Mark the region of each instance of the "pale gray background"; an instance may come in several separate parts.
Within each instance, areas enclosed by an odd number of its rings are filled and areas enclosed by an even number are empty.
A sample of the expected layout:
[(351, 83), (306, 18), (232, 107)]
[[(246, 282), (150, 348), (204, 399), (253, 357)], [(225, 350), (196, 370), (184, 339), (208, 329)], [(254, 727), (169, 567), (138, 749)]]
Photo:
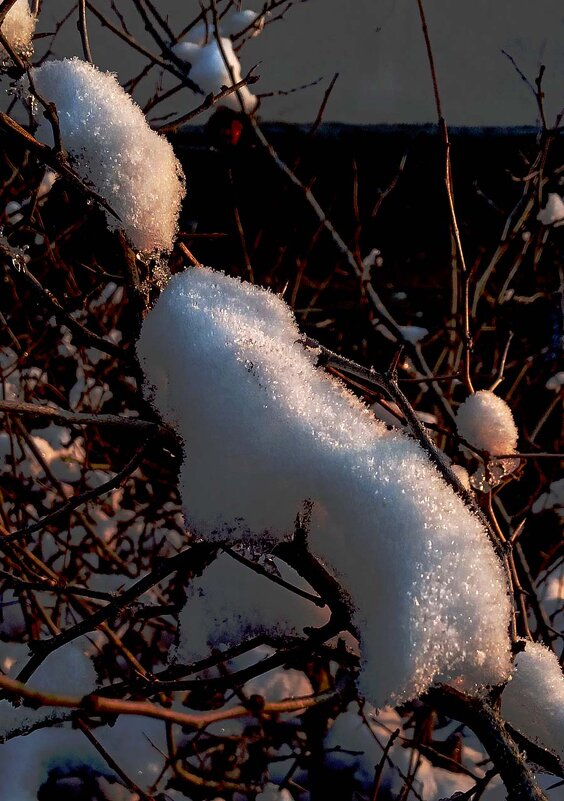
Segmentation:
[[(260, 60), (260, 82), (253, 88), (257, 93), (290, 88), (323, 77), (321, 84), (291, 95), (265, 99), (260, 112), (263, 119), (304, 122), (314, 119), (325, 89), (334, 72), (341, 73), (323, 119), (353, 123), (422, 123), (436, 120), (431, 85), (416, 0), (309, 0), (290, 9), (284, 21), (275, 23), (246, 45), (241, 56), (243, 71)], [(425, 0), (446, 118), (451, 125), (493, 125), (508, 126), (534, 124), (538, 116), (534, 98), (500, 50), (506, 49), (533, 81), (542, 62), (547, 66), (544, 84), (548, 119), (551, 123), (564, 104), (564, 0)], [(140, 70), (141, 63), (137, 55), (106, 32), (90, 14), (89, 23), (94, 58), (100, 67), (116, 71), (122, 82)], [(153, 0), (175, 29), (181, 29), (200, 9), (194, 0)], [(56, 55), (82, 54), (74, 17), (61, 31), (55, 43)], [(52, 30), (55, 18), (60, 18), (73, 4), (65, 0), (44, 0), (39, 31)], [(135, 18), (130, 0), (114, 0), (136, 36), (155, 52), (157, 48)], [(184, 113), (199, 102), (186, 90), (166, 110)], [(142, 101), (155, 89), (156, 71), (135, 96)], [(93, 0), (98, 7), (113, 17), (109, 0)], [(260, 0), (244, 7), (261, 8)]]

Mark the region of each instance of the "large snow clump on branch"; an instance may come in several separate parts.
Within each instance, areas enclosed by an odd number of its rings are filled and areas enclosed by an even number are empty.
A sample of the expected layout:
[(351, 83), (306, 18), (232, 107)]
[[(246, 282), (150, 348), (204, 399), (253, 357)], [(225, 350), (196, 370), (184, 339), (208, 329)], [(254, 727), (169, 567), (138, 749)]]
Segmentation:
[[(20, 55), (26, 55), (31, 54), (32, 43), (32, 39), (36, 24), (36, 17), (31, 13), (28, 0), (17, 0), (7, 14), (2, 25), (2, 33), (11, 47)], [(4, 59), (8, 57), (6, 50), (0, 44), (0, 59)]]
[(513, 453), (517, 447), (518, 433), (510, 407), (502, 398), (487, 390), (480, 390), (467, 398), (458, 409), (456, 416), (456, 421), (458, 432), (469, 444), (480, 450), (486, 451), (491, 455), (499, 455)]
[(542, 644), (527, 642), (524, 650), (515, 656), (515, 672), (502, 695), (502, 715), (507, 722), (531, 740), (557, 753), (560, 758), (564, 761), (564, 676), (556, 655)]
[[(34, 83), (39, 93), (47, 100), (55, 103), (58, 113), (63, 146), (68, 151), (73, 167), (81, 178), (93, 187), (119, 216), (122, 222), (107, 212), (110, 228), (122, 228), (133, 246), (142, 251), (167, 251), (172, 248), (182, 199), (185, 193), (182, 170), (169, 143), (150, 128), (141, 110), (119, 84), (115, 76), (76, 58), (50, 61), (31, 71)], [(52, 142), (51, 125), (42, 117), (37, 135), (44, 141)]]
[(291, 310), (278, 296), (207, 269), (198, 269), (174, 277), (145, 321), (137, 349), (156, 408), (184, 439), (186, 458), (181, 469), (180, 483), (187, 523), (196, 534), (211, 540), (277, 541), (292, 534), (296, 516), (307, 500), (313, 504), (308, 539), (310, 551), (330, 570), (350, 597), (353, 620), (360, 633), (363, 668), (360, 679), (361, 691), (377, 706), (419, 695), (433, 683), (463, 679), (467, 688), (506, 680), (510, 665), (508, 634), (509, 603), (503, 571), (481, 524), (445, 482), (417, 443), (400, 432), (387, 430), (342, 384), (315, 367), (316, 354), (304, 348)]

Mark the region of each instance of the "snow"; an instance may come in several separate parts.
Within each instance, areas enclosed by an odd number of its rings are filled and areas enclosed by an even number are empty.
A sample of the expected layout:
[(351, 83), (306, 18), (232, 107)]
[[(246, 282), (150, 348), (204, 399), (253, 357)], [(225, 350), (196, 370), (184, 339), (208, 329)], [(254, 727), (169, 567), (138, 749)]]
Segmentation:
[[(202, 576), (190, 582), (188, 601), (179, 615), (180, 635), (177, 658), (186, 664), (208, 657), (211, 649), (221, 646), (231, 647), (262, 633), (297, 636), (304, 636), (303, 628), (307, 626), (322, 625), (329, 619), (329, 611), (325, 606), (323, 611), (312, 602), (273, 582), (267, 577), (259, 574), (224, 552), (206, 569)], [(300, 576), (287, 569), (284, 579), (295, 586), (301, 586)]]
[(258, 36), (261, 32), (265, 23), (265, 14), (246, 9), (246, 10), (235, 11), (226, 16), (225, 20), (221, 24), (221, 32), (226, 36), (236, 36), (245, 30), (245, 35)]
[[(218, 28), (221, 37), (236, 36), (244, 31), (253, 38), (259, 35), (264, 27), (267, 14), (248, 10), (232, 11), (220, 20)], [(209, 19), (200, 21), (188, 31), (181, 43), (189, 43), (201, 46), (211, 41), (214, 36), (214, 25)]]
[(564, 761), (564, 676), (555, 654), (543, 645), (527, 641), (525, 650), (516, 655), (514, 672), (510, 681), (502, 694), (501, 708), (502, 716), (512, 726), (533, 741), (557, 753), (560, 758)]
[[(326, 770), (339, 773), (345, 771), (351, 774), (353, 785), (364, 797), (373, 791), (376, 766), (380, 763), (385, 747), (396, 730), (400, 729), (400, 738), (392, 745), (382, 771), (381, 786), (384, 797), (395, 798), (400, 797), (405, 780), (410, 771), (410, 764), (415, 764), (414, 755), (418, 759), (413, 788), (424, 801), (436, 801), (450, 796), (457, 792), (467, 792), (474, 784), (473, 780), (463, 773), (456, 773), (433, 766), (426, 757), (405, 747), (402, 738), (412, 739), (412, 733), (404, 730), (404, 722), (396, 710), (387, 706), (379, 711), (365, 703), (362, 715), (356, 703), (351, 703), (347, 709), (338, 716), (327, 734), (324, 744)], [(474, 763), (483, 759), (484, 754), (476, 754), (477, 759), (473, 760), (474, 752), (463, 745), (462, 754), (463, 762), (478, 775), (484, 774)]]
[(564, 371), (559, 371), (548, 379), (545, 385), (547, 389), (559, 392), (564, 384)]
[[(93, 691), (97, 683), (97, 678), (93, 663), (78, 643), (70, 643), (49, 655), (29, 680), (29, 686), (48, 694), (58, 694), (83, 696)], [(46, 706), (35, 709), (24, 706), (13, 706), (9, 700), (2, 700), (0, 704), (0, 739), (16, 730), (26, 731), (39, 722), (58, 718), (61, 712), (61, 708)], [(0, 642), (0, 659), (5, 645)], [(13, 661), (10, 666), (12, 672), (17, 662)]]
[(429, 334), (429, 330), (423, 327), (410, 325), (411, 326), (399, 326), (404, 340), (414, 345), (415, 345), (423, 339)]
[[(60, 481), (67, 482), (74, 482), (79, 480), (81, 476), (81, 468), (85, 454), (82, 440), (80, 436), (71, 442), (69, 429), (51, 423), (47, 428), (31, 431), (31, 442), (55, 478)], [(0, 473), (4, 470), (4, 465), (8, 466), (8, 460), (15, 460), (17, 475), (27, 478), (45, 478), (45, 473), (41, 464), (34, 458), (28, 445), (13, 438), (7, 432), (0, 432)]]
[[(115, 76), (76, 58), (48, 62), (31, 71), (39, 94), (56, 104), (63, 144), (78, 175), (101, 195), (121, 218), (121, 222), (107, 211), (106, 215), (110, 229), (122, 228), (133, 246), (142, 251), (168, 251), (172, 249), (182, 199), (185, 193), (182, 170), (169, 143), (150, 128), (141, 110), (119, 84)], [(50, 124), (40, 115), (38, 137), (48, 143), (53, 143)]]
[[(15, 738), (0, 746), (0, 771), (2, 775), (2, 797), (14, 801), (37, 801), (38, 790), (52, 772), (60, 777), (61, 784), (72, 781), (63, 777), (90, 773), (98, 776), (98, 784), (108, 790), (109, 782), (112, 794), (108, 793), (107, 798), (117, 801), (131, 801), (131, 793), (123, 790), (105, 761), (81, 732), (66, 726), (40, 729), (24, 737)], [(111, 726), (96, 727), (94, 732), (96, 737), (125, 772), (133, 777), (138, 785), (147, 791), (158, 780), (163, 768), (166, 740), (164, 724), (160, 721), (130, 717), (121, 717)], [(166, 774), (159, 784), (163, 788), (168, 778)], [(60, 797), (54, 793), (48, 797)]]
[(551, 483), (548, 491), (540, 495), (535, 501), (532, 507), (533, 513), (538, 513), (545, 510), (554, 509), (564, 517), (564, 477)]
[(510, 408), (504, 400), (489, 390), (480, 390), (466, 399), (457, 410), (456, 419), (458, 434), (471, 445), (480, 450), (486, 451), (491, 455), (501, 455), (515, 452), (518, 438), (518, 431)]
[(537, 218), (543, 225), (547, 226), (554, 225), (557, 227), (564, 224), (564, 202), (558, 194), (549, 192), (546, 206), (538, 213)]
[[(242, 80), (240, 63), (234, 51), (232, 41), (227, 37), (220, 37), (220, 42), (213, 38), (206, 44), (197, 44), (191, 41), (184, 41), (176, 45), (173, 49), (177, 57), (191, 63), (190, 77), (203, 91), (206, 95), (211, 93), (218, 94), (225, 87), (230, 87)], [(220, 103), (236, 111), (252, 112), (256, 107), (258, 100), (250, 91), (246, 85), (238, 90), (223, 98)], [(224, 59), (224, 55), (233, 74), (233, 81)]]
[(510, 663), (507, 630), (509, 604), (503, 570), (479, 521), (444, 482), (417, 443), (399, 431), (388, 431), (340, 382), (315, 367), (316, 353), (304, 349), (292, 312), (278, 296), (206, 268), (175, 275), (144, 322), (137, 352), (146, 376), (146, 389), (164, 420), (176, 428), (186, 447), (179, 480), (187, 524), (195, 535), (217, 541), (249, 540), (262, 547), (293, 534), (295, 518), (307, 500), (313, 503), (308, 539), (310, 550), (340, 582), (349, 597), (353, 619), (361, 635), (362, 665), (359, 688), (374, 705), (419, 695), (434, 682), (464, 678), (469, 689), (506, 680)]
[[(36, 24), (36, 19), (31, 12), (28, 0), (17, 0), (10, 10), (7, 14), (2, 25), (2, 32), (8, 42), (17, 53), (23, 56), (30, 56), (32, 52), (32, 39)], [(4, 48), (0, 44), (0, 59), (7, 59), (8, 55)]]
[(269, 782), (265, 786), (263, 790), (256, 797), (256, 801), (293, 801), (293, 797), (287, 789), (281, 788), (274, 784)]

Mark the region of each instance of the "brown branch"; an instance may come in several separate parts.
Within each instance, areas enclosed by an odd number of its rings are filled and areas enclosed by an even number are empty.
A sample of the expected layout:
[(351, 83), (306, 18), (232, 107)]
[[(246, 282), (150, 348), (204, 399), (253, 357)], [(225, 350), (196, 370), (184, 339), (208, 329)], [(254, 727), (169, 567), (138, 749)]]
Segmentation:
[(465, 695), (448, 686), (433, 688), (427, 692), (426, 697), (430, 704), (442, 713), (467, 725), (472, 729), (486, 749), (492, 761), (499, 772), (507, 791), (507, 801), (547, 801), (546, 796), (538, 786), (533, 774), (524, 761), (519, 750), (505, 728), (503, 720), (487, 701), (482, 698)]
[(111, 414), (93, 414), (74, 412), (46, 405), (20, 401), (0, 400), (0, 413), (16, 415), (29, 415), (33, 417), (46, 417), (55, 422), (64, 424), (93, 425), (108, 427), (121, 427), (143, 431), (153, 431), (159, 427), (164, 434), (172, 433), (157, 423), (137, 418)]
[(432, 47), (422, 0), (417, 0), (422, 29), (424, 37), (431, 74), (436, 109), (440, 134), (444, 149), (444, 179), (448, 202), (451, 232), (455, 243), (462, 283), (462, 340), (465, 358), (464, 382), (469, 393), (474, 392), (471, 376), (471, 357), (473, 344), (470, 332), (469, 297), (469, 275), (466, 264), (458, 224), (454, 201), (451, 160), (450, 155), (450, 141), (447, 125), (443, 113)]
[(170, 49), (167, 49), (166, 54), (174, 63), (178, 62), (180, 66), (178, 69), (166, 60), (150, 52), (136, 41), (134, 37), (129, 34), (122, 31), (114, 25), (88, 0), (86, 0), (86, 6), (97, 18), (102, 25), (110, 30), (119, 38), (144, 56), (152, 63), (171, 73), (181, 80), (185, 86), (192, 90), (194, 93), (202, 95), (203, 92), (197, 84), (188, 77), (189, 64), (179, 60)]
[(34, 708), (49, 706), (80, 710), (92, 715), (114, 716), (119, 715), (141, 716), (169, 722), (195, 730), (200, 730), (215, 722), (251, 716), (274, 716), (309, 708), (333, 699), (339, 694), (335, 691), (330, 691), (314, 696), (287, 699), (283, 701), (234, 706), (227, 709), (212, 710), (201, 713), (186, 713), (168, 709), (146, 701), (133, 701), (110, 698), (94, 694), (81, 697), (46, 693), (29, 687), (21, 681), (0, 675), (0, 688), (9, 696), (22, 699), (24, 703)]
[(30, 649), (34, 655), (24, 667), (18, 676), (18, 681), (27, 681), (48, 655), (63, 645), (97, 628), (108, 620), (113, 618), (139, 597), (168, 576), (182, 569), (186, 573), (190, 572), (194, 574), (200, 573), (214, 558), (220, 545), (199, 543), (163, 561), (147, 574), (132, 585), (104, 607), (89, 615), (85, 619), (63, 631), (58, 635), (45, 640), (32, 640), (29, 644)]
[(121, 223), (121, 218), (102, 196), (80, 178), (68, 164), (61, 149), (53, 149), (40, 142), (15, 121), (5, 113), (0, 112), (0, 132), (32, 152), (41, 162), (54, 170), (82, 193), (94, 200), (117, 219)]
[(127, 464), (111, 479), (97, 487), (93, 488), (73, 497), (54, 511), (48, 514), (35, 523), (12, 532), (0, 539), (0, 548), (5, 541), (9, 543), (27, 537), (66, 516), (76, 509), (90, 501), (120, 487), (123, 482), (137, 469), (144, 459), (148, 445), (152, 439), (148, 439), (136, 452)]
[(5, 239), (0, 239), (0, 254), (8, 265), (11, 266), (15, 275), (25, 281), (27, 287), (40, 297), (43, 303), (53, 314), (58, 321), (63, 323), (74, 333), (80, 336), (83, 341), (104, 352), (121, 360), (128, 358), (126, 352), (112, 342), (101, 337), (76, 320), (62, 306), (55, 296), (46, 288), (37, 279), (28, 269), (21, 251), (10, 246)]
[(7, 15), (17, 0), (4, 0), (0, 5), (0, 27), (1, 27)]
[(217, 94), (210, 93), (200, 105), (173, 121), (156, 128), (161, 133), (175, 133), (181, 125), (185, 124), (203, 112), (212, 107), (226, 97), (236, 92), (243, 87), (251, 85), (255, 83), (259, 80), (260, 76), (252, 74), (257, 65), (255, 65), (249, 71), (245, 77), (241, 80), (229, 87), (225, 87)]
[(79, 15), (79, 19), (77, 23), (77, 26), (80, 33), (84, 56), (85, 60), (91, 63), (93, 63), (88, 34), (86, 15), (86, 0), (79, 0), (78, 5)]

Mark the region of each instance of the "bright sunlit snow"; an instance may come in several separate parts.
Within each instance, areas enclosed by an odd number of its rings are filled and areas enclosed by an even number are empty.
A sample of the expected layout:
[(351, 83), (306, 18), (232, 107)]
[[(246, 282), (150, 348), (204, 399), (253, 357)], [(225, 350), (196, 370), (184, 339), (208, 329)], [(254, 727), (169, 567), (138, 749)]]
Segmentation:
[(361, 635), (362, 663), (360, 688), (375, 705), (419, 695), (434, 681), (449, 681), (463, 676), (468, 687), (504, 681), (509, 672), (508, 599), (502, 569), (480, 523), (445, 483), (416, 442), (398, 431), (387, 431), (347, 389), (315, 366), (316, 354), (304, 349), (291, 309), (273, 294), (204, 268), (173, 277), (144, 323), (138, 351), (152, 397), (164, 420), (174, 426), (184, 441), (186, 456), (179, 478), (187, 522), (195, 534), (214, 540), (251, 539), (263, 545), (292, 535), (295, 518), (307, 500), (313, 503), (308, 547), (336, 577), (350, 597), (353, 619)]

